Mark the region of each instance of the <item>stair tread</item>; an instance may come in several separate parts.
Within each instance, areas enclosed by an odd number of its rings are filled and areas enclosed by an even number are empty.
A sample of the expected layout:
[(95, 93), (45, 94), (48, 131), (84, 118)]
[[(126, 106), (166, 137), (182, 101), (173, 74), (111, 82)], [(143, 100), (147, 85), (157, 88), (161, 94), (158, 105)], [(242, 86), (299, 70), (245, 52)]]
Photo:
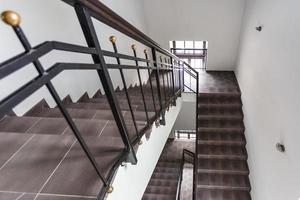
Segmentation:
[(211, 159), (199, 158), (197, 162), (198, 162), (197, 168), (197, 172), (210, 173), (215, 173), (234, 174), (242, 174), (246, 175), (249, 174), (249, 169), (246, 161), (240, 160), (220, 159)]
[(249, 180), (248, 175), (240, 175), (226, 174), (206, 173), (197, 173), (197, 186), (198, 188), (211, 189), (222, 189), (227, 190), (225, 189), (250, 191), (250, 184)]
[(209, 200), (251, 200), (251, 198), (249, 192), (245, 191), (227, 190), (209, 189), (203, 189), (201, 188), (197, 190), (197, 197), (198, 199)]
[[(0, 122), (0, 132), (12, 132), (25, 133), (44, 134), (57, 135), (64, 134), (73, 134), (65, 119), (63, 118), (55, 118), (33, 117), (28, 117), (26, 116), (22, 117), (8, 116)], [(99, 135), (120, 137), (117, 127), (115, 122), (110, 120), (83, 119), (75, 119), (74, 122), (80, 132), (84, 136), (99, 136)], [(128, 132), (131, 139), (136, 135), (134, 126), (132, 121), (126, 121)], [(143, 128), (146, 122), (139, 122), (138, 125), (139, 129)]]
[(245, 138), (243, 134), (239, 134), (230, 132), (226, 133), (220, 132), (201, 132), (199, 133), (198, 134), (198, 144), (220, 144), (218, 145), (224, 144), (228, 144), (245, 145), (246, 143)]
[(145, 193), (156, 194), (176, 194), (177, 189), (177, 185), (175, 186), (171, 185), (173, 186), (163, 186), (159, 185), (161, 186), (148, 185), (146, 189)]
[(197, 157), (200, 158), (219, 158), (238, 159), (247, 159), (247, 154), (246, 150), (244, 146), (236, 145), (214, 145), (198, 144), (198, 153)]
[(155, 194), (145, 193), (142, 198), (142, 200), (174, 200), (176, 194), (171, 194), (173, 195), (167, 194)]

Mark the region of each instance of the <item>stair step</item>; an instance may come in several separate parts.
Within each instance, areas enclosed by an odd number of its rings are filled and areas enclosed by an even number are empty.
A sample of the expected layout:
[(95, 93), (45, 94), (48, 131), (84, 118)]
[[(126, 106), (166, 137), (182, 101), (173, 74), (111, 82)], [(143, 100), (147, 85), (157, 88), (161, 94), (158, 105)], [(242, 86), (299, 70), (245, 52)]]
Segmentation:
[(228, 102), (233, 101), (240, 100), (241, 94), (242, 93), (236, 92), (218, 92), (212, 93), (214, 92), (209, 92), (205, 93), (201, 92), (200, 93), (198, 96), (198, 101), (205, 102)]
[(244, 145), (247, 143), (243, 134), (239, 134), (232, 132), (234, 133), (228, 132), (230, 133), (222, 132), (199, 132), (198, 135), (198, 144), (203, 144), (220, 145), (225, 144), (240, 145)]
[(250, 184), (248, 176), (242, 175), (222, 174), (199, 173), (198, 173), (197, 176), (197, 188), (208, 189), (215, 189), (228, 190), (249, 191), (251, 190)]
[(205, 159), (199, 158), (197, 162), (198, 162), (197, 168), (197, 172), (200, 173), (206, 173), (225, 174), (229, 174), (248, 175), (249, 173), (249, 169), (246, 161), (240, 160), (220, 159)]
[(156, 166), (157, 167), (161, 167), (176, 168), (176, 169), (181, 165), (177, 163), (179, 162), (169, 162), (159, 161)]
[(208, 109), (214, 110), (212, 109), (219, 110), (226, 110), (224, 109), (233, 110), (238, 110), (242, 108), (242, 104), (241, 101), (228, 102), (220, 103), (211, 103), (207, 102), (203, 101), (205, 102), (198, 102), (198, 107), (199, 111), (201, 110)]
[[(26, 117), (28, 116), (20, 117), (12, 117), (8, 116), (0, 122), (0, 131), (3, 132), (29, 133), (34, 134), (48, 134), (52, 135), (69, 134), (73, 134), (65, 119), (63, 118), (55, 118), (33, 117)], [(106, 135), (116, 137), (120, 137), (118, 129), (114, 121), (105, 120), (83, 119), (75, 119), (74, 122), (80, 132), (83, 136), (91, 136)], [(128, 131), (130, 138), (134, 138), (136, 135), (135, 129), (132, 121), (125, 121)], [(140, 131), (145, 125), (145, 122), (138, 122), (138, 127)]]
[(205, 114), (205, 115), (201, 113), (202, 114), (198, 114), (198, 119), (199, 121), (206, 120), (216, 121), (219, 120), (229, 120), (233, 121), (238, 120), (236, 121), (241, 120), (239, 121), (243, 120), (243, 115), (239, 114), (233, 115), (226, 115), (220, 114), (216, 115), (210, 114)]
[[(88, 102), (84, 103), (67, 103), (66, 106), (68, 108), (88, 109), (105, 110), (109, 110), (111, 109), (108, 103), (93, 103)], [(143, 111), (145, 110), (143, 105), (141, 104), (139, 105), (132, 105), (132, 109), (135, 111)], [(123, 110), (129, 111), (130, 110), (128, 104), (129, 103), (119, 103), (120, 109)], [(147, 111), (152, 112), (154, 112), (155, 111), (153, 105), (149, 104), (149, 101), (146, 106), (147, 106)]]
[(239, 128), (233, 127), (225, 127), (227, 128), (221, 127), (223, 128), (217, 127), (218, 128), (212, 127), (198, 127), (198, 132), (222, 132), (227, 133), (229, 132), (239, 134), (243, 134), (245, 129), (244, 128), (244, 127), (241, 128), (240, 126)]
[(242, 106), (238, 104), (203, 104), (199, 103), (198, 108), (198, 112), (202, 115), (243, 115), (242, 110)]
[(198, 189), (197, 192), (197, 199), (210, 200), (251, 200), (251, 196), (250, 196), (249, 192), (245, 191), (227, 190), (211, 189), (210, 189)]
[[(67, 109), (72, 118), (87, 119), (93, 119), (114, 120), (113, 114), (112, 114), (111, 110), (96, 110), (88, 109), (72, 108)], [(42, 111), (42, 112), (31, 115), (31, 116), (41, 117), (56, 118), (61, 118), (63, 117), (59, 109), (57, 108), (47, 108)], [(146, 116), (145, 112), (140, 111), (136, 111), (135, 110), (134, 115), (136, 121), (146, 121)], [(127, 111), (122, 111), (125, 120), (132, 120), (131, 112)], [(153, 112), (148, 112), (149, 116), (153, 116), (156, 114)], [(30, 115), (26, 115), (29, 116), (30, 116)]]
[(176, 194), (169, 195), (167, 194), (151, 194), (145, 193), (142, 198), (142, 200), (174, 200), (176, 196)]
[(244, 124), (242, 119), (234, 119), (216, 118), (201, 118), (199, 119), (198, 120), (198, 127), (200, 128), (204, 127), (205, 128), (239, 128), (243, 129), (244, 128)]
[(211, 145), (201, 144), (197, 146), (198, 150), (198, 154), (197, 156), (198, 158), (217, 159), (233, 159), (246, 160), (247, 158), (247, 152), (244, 146), (234, 145)]
[(178, 179), (179, 173), (178, 174), (170, 173), (163, 173), (155, 172), (154, 174), (153, 172), (151, 179), (156, 179), (160, 180), (163, 179), (176, 180)]
[(154, 173), (173, 173), (178, 174), (180, 170), (180, 167), (175, 168), (171, 167), (173, 168), (169, 167), (162, 167), (156, 166), (155, 171), (154, 169)]
[(174, 180), (158, 179), (151, 179), (148, 184), (148, 185), (160, 187), (160, 186), (171, 187), (177, 187), (178, 185), (178, 180)]
[(177, 185), (175, 186), (170, 187), (168, 186), (156, 186), (148, 185), (146, 189), (145, 193), (152, 194), (169, 194), (173, 195), (176, 194), (177, 189)]

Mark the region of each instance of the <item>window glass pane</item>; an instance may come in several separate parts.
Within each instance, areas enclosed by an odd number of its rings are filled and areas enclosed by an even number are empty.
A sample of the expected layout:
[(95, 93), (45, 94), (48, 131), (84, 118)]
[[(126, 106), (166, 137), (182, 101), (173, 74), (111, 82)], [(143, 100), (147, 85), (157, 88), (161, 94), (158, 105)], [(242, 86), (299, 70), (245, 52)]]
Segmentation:
[[(180, 48), (183, 49), (184, 47), (184, 41), (177, 41), (175, 42), (176, 44), (176, 48)], [(182, 54), (184, 51), (182, 50), (176, 50), (176, 53)]]
[[(194, 47), (194, 42), (192, 41), (185, 41), (185, 49), (193, 49)], [(188, 54), (193, 54), (193, 50), (185, 50), (185, 53)]]
[[(203, 41), (195, 41), (195, 49), (203, 49), (204, 45), (203, 46)], [(204, 52), (200, 50), (195, 50), (195, 54), (201, 54)]]
[(169, 45), (170, 49), (173, 48), (173, 41), (169, 41)]

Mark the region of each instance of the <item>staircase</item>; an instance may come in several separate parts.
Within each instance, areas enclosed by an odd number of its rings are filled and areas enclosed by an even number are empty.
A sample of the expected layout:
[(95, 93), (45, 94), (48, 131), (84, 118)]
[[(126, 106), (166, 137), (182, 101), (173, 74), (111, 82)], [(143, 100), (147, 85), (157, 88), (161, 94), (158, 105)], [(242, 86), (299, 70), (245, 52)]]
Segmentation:
[[(44, 100), (34, 107), (23, 116), (15, 116), (12, 112), (0, 121), (0, 145), (1, 149), (0, 154), (0, 191), (15, 191), (16, 194), (30, 194), (41, 198), (47, 194), (48, 198), (55, 199), (57, 193), (63, 198), (67, 198), (71, 196), (76, 196), (75, 200), (83, 198), (96, 199), (100, 189), (103, 185), (73, 134), (58, 108), (50, 108)], [(64, 105), (67, 109), (79, 130), (101, 170), (106, 178), (119, 164), (125, 147), (113, 117), (113, 115), (105, 95), (98, 92), (92, 98), (85, 94), (76, 102), (72, 102), (69, 96), (64, 99)], [(146, 135), (146, 139), (150, 137), (151, 129), (151, 125), (146, 131), (147, 119), (143, 102), (140, 96), (140, 86), (129, 86), (128, 91), (134, 111), (135, 120), (139, 132), (144, 131)], [(139, 144), (138, 142), (134, 143), (137, 139), (137, 135), (124, 90), (117, 89), (116, 93), (129, 134), (129, 139), (134, 145), (134, 150), (137, 151)], [(149, 87), (150, 80), (143, 87), (144, 89), (148, 116), (153, 123), (156, 116), (152, 99), (152, 94)], [(159, 108), (158, 100), (155, 105)]]
[(207, 73), (200, 73), (200, 81), (198, 101), (198, 131), (196, 152), (197, 156), (197, 172), (195, 176), (196, 192), (196, 199), (215, 200), (250, 200), (250, 184), (248, 176), (249, 172), (247, 161), (247, 152), (245, 147), (246, 143), (244, 133), (243, 114), (242, 110), (241, 93), (233, 72), (209, 72)]
[(162, 152), (158, 162), (156, 166), (146, 189), (143, 196), (142, 200), (172, 200), (176, 199), (176, 195), (179, 182), (179, 178), (181, 169), (182, 159), (182, 153), (183, 149), (187, 149), (194, 152), (195, 148), (195, 143), (192, 141), (168, 140)]

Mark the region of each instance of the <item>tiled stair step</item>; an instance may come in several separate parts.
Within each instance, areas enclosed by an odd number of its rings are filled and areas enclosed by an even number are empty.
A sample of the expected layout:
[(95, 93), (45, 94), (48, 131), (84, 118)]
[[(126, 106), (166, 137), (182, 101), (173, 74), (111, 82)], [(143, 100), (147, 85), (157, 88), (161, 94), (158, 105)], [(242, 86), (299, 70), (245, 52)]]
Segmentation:
[[(84, 99), (80, 102), (84, 102), (101, 103), (106, 103), (108, 102), (105, 96), (102, 98), (96, 98)], [(138, 104), (142, 103), (142, 98), (140, 95), (138, 99), (138, 97), (133, 98), (135, 97), (130, 97), (130, 100), (131, 104)], [(118, 102), (122, 102), (123, 104), (123, 102), (127, 103), (128, 102), (126, 96), (123, 97), (119, 98), (118, 97)], [(145, 98), (146, 103), (147, 102), (149, 102), (153, 103), (153, 101), (152, 97), (150, 98), (149, 97)]]
[(239, 96), (207, 96), (201, 96), (201, 93), (199, 98), (198, 96), (198, 103), (201, 104), (213, 104), (217, 105), (224, 104), (235, 104), (242, 105), (242, 104), (241, 100)]
[(156, 167), (154, 171), (154, 172), (163, 173), (173, 173), (178, 174), (180, 170), (180, 167), (175, 168), (173, 167), (162, 167), (156, 166)]
[(198, 96), (201, 100), (205, 98), (219, 98), (223, 99), (222, 98), (226, 99), (239, 98), (241, 97), (241, 93), (237, 92), (201, 92), (200, 90), (200, 94)]
[(217, 132), (199, 132), (198, 135), (199, 141), (198, 139), (198, 144), (208, 144), (215, 145), (228, 144), (245, 145), (246, 143), (245, 136), (242, 134), (231, 133)]
[(201, 173), (197, 173), (197, 188), (208, 189), (214, 189), (231, 190), (246, 191), (250, 191), (251, 189), (249, 179), (247, 175), (242, 175), (222, 174)]
[[(66, 106), (68, 108), (89, 109), (104, 110), (111, 110), (111, 109), (108, 103), (67, 103)], [(132, 105), (132, 109), (135, 111), (144, 111), (144, 106), (142, 105)], [(130, 110), (128, 104), (129, 103), (119, 104), (120, 105), (120, 109), (123, 110), (129, 111)], [(147, 111), (152, 112), (154, 112), (155, 111), (153, 105), (152, 103), (152, 105), (148, 103), (147, 105), (146, 103), (147, 109)]]
[(153, 172), (151, 179), (162, 179), (177, 180), (179, 175), (180, 174), (168, 173), (163, 173), (155, 172), (154, 174)]
[[(92, 196), (97, 195), (102, 184), (96, 173), (78, 142), (74, 144), (76, 137), (69, 135), (32, 135), (28, 134), (26, 139), (22, 138), (24, 135), (13, 133), (0, 133), (1, 137), (1, 148), (8, 149), (5, 151), (0, 151), (1, 163), (8, 162), (1, 170), (0, 175), (0, 189), (3, 191), (20, 191), (28, 193), (37, 192), (41, 187), (47, 178), (53, 171), (52, 177), (42, 191), (44, 193), (60, 193), (60, 191), (67, 191), (71, 195), (84, 195)], [(106, 139), (95, 137), (86, 138), (86, 142), (91, 152), (94, 156), (101, 170), (105, 175), (118, 158), (123, 151), (124, 147), (120, 138), (106, 138)], [(1, 160), (5, 158), (7, 160)], [(34, 178), (32, 177), (34, 173)]]
[(176, 196), (176, 194), (172, 195), (162, 194), (151, 194), (145, 193), (143, 196), (142, 200), (174, 200)]
[(212, 107), (214, 106), (210, 107), (200, 106), (198, 110), (199, 114), (204, 115), (232, 115), (243, 116), (242, 110), (241, 107), (217, 107), (219, 106)]
[(246, 160), (247, 158), (247, 154), (246, 150), (244, 146), (234, 145), (207, 145), (202, 144), (198, 145), (198, 153), (197, 157), (199, 158), (216, 159), (233, 159)]
[[(114, 120), (113, 113), (109, 110), (99, 110), (85, 109), (69, 108), (67, 110), (71, 116), (72, 118), (87, 119), (97, 119), (110, 120)], [(59, 109), (57, 108), (47, 108), (42, 111), (42, 112), (35, 114), (35, 116), (42, 117), (56, 118), (60, 118), (63, 117)], [(134, 112), (135, 120), (138, 121), (146, 121), (146, 117), (145, 112), (137, 111)], [(132, 120), (131, 113), (128, 111), (122, 111), (125, 120)], [(152, 112), (148, 115), (152, 116), (156, 113)]]
[[(0, 122), (0, 131), (3, 132), (33, 133), (36, 134), (49, 134), (53, 135), (68, 134), (73, 134), (67, 123), (64, 118), (51, 118), (29, 117), (7, 117)], [(75, 124), (83, 136), (95, 136), (109, 134), (107, 135), (112, 136), (119, 137), (120, 136), (116, 125), (114, 121), (102, 120), (80, 119), (74, 119)], [(136, 133), (132, 121), (126, 121), (129, 134), (130, 138), (134, 138)], [(139, 129), (143, 129), (145, 122), (139, 122), (142, 124), (138, 124)]]
[(215, 85), (211, 84), (206, 84), (205, 87), (203, 86), (199, 88), (202, 94), (203, 93), (240, 93), (239, 88), (237, 87), (215, 87)]
[(203, 118), (198, 119), (198, 127), (200, 128), (204, 127), (213, 128), (244, 128), (244, 125), (243, 120), (239, 119), (226, 119), (222, 118), (218, 117), (220, 118), (207, 118), (201, 119)]
[(251, 196), (250, 196), (249, 192), (245, 191), (227, 190), (209, 189), (198, 189), (197, 192), (197, 197), (198, 199), (209, 200), (251, 200)]
[(199, 113), (198, 116), (198, 120), (238, 120), (242, 121), (243, 119), (243, 115), (235, 114), (227, 114), (229, 115), (223, 114), (216, 114), (218, 115), (211, 114), (207, 114)]
[(198, 132), (203, 133), (201, 132), (217, 133), (221, 132), (224, 133), (230, 133), (243, 134), (245, 129), (243, 128), (245, 127), (240, 128), (242, 127), (235, 128), (237, 127), (233, 127), (227, 128), (229, 127), (223, 128), (219, 128), (221, 127), (216, 128), (212, 127), (198, 127)]
[(221, 104), (200, 102), (198, 104), (199, 113), (202, 113), (201, 110), (213, 109), (217, 110), (220, 109), (241, 110), (242, 108), (242, 104), (241, 102), (237, 103), (236, 102), (220, 103)]
[(219, 159), (218, 159), (198, 159), (197, 172), (200, 173), (205, 173), (224, 174), (231, 174), (244, 175), (248, 175), (249, 173), (249, 169), (246, 161), (242, 160)]
[(175, 187), (163, 186), (156, 186), (148, 185), (146, 189), (145, 193), (156, 194), (169, 194), (173, 195), (176, 194), (177, 189), (176, 185)]
[(179, 162), (169, 162), (159, 161), (156, 166), (157, 167), (161, 167), (174, 168), (179, 169), (177, 168), (181, 166), (177, 163)]
[(177, 187), (178, 183), (178, 180), (173, 180), (157, 179), (151, 179), (148, 184), (149, 185), (153, 186), (157, 186), (160, 187), (158, 186), (173, 187)]

